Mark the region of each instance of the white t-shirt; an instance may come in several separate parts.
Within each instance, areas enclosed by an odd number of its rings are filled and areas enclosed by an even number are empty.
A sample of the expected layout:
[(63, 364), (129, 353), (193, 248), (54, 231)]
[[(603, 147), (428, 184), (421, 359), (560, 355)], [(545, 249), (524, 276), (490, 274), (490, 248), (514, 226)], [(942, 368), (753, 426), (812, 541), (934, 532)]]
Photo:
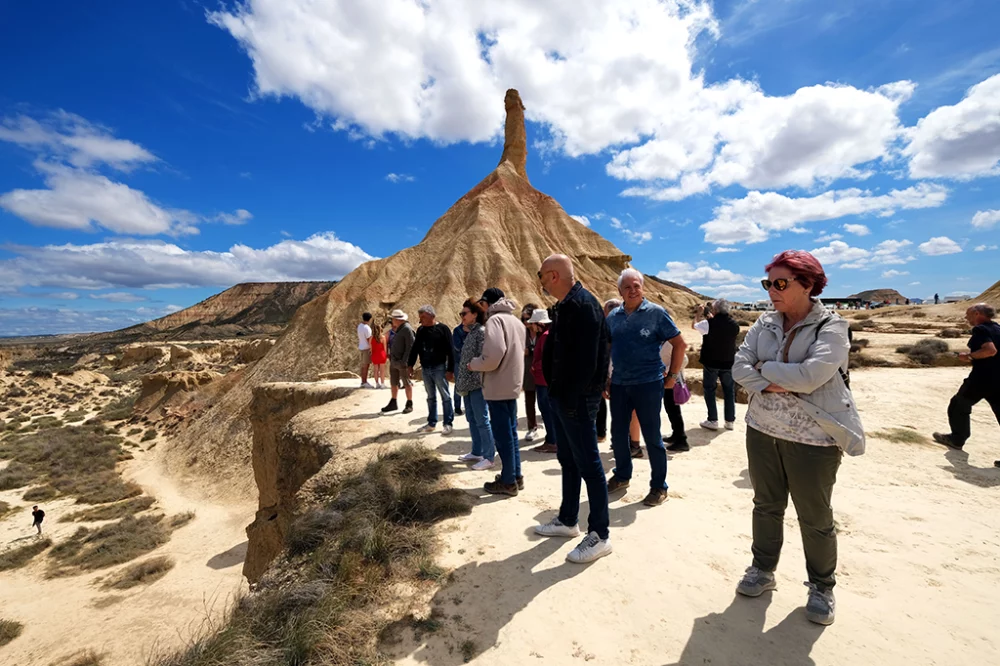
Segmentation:
[(370, 326), (364, 323), (360, 323), (357, 328), (358, 338), (358, 350), (367, 350), (371, 349), (372, 330)]

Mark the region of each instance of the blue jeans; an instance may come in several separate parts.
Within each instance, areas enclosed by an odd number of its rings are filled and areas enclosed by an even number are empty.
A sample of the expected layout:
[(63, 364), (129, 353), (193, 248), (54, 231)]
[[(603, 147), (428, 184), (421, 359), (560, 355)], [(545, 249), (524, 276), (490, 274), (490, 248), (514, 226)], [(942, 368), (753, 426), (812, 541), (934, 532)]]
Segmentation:
[(664, 388), (662, 380), (635, 385), (612, 384), (610, 394), (611, 434), (616, 467), (613, 471), (615, 477), (624, 480), (631, 480), (633, 468), (629, 439), (629, 427), (633, 410), (638, 418), (643, 439), (647, 449), (652, 473), (650, 485), (651, 489), (667, 489), (666, 477), (667, 473), (667, 457), (664, 444), (661, 439), (660, 418)]
[[(457, 389), (454, 395), (454, 411), (457, 412), (462, 410), (463, 399), (461, 395), (458, 394)], [(466, 398), (466, 406), (468, 406), (468, 398)]]
[(428, 415), (428, 425), (433, 426), (437, 425), (437, 393), (441, 394), (444, 414), (444, 424), (448, 426), (453, 425), (454, 416), (449, 386), (446, 376), (446, 369), (444, 365), (432, 367), (426, 367), (421, 370), (427, 395)]
[(500, 482), (508, 485), (516, 483), (516, 478), (521, 476), (521, 463), (518, 443), (517, 426), (517, 399), (500, 401), (487, 400), (489, 412), (490, 424), (496, 448), (501, 458), (502, 466)]
[(546, 432), (544, 441), (549, 444), (557, 442), (556, 434), (555, 417), (548, 393), (547, 386), (536, 385), (536, 398)]
[(704, 394), (709, 421), (718, 421), (718, 415), (716, 401), (716, 392), (717, 382), (721, 380), (724, 396), (724, 414), (726, 422), (735, 422), (736, 418), (735, 397), (735, 386), (731, 369), (716, 369), (703, 367)]
[(586, 483), (590, 510), (588, 532), (595, 531), (602, 540), (608, 538), (609, 526), (609, 504), (606, 478), (598, 448), (595, 422), (601, 397), (598, 393), (571, 400), (549, 399), (558, 448), (557, 455), (562, 471), (562, 500), (558, 518), (564, 525), (574, 525), (578, 522), (581, 482)]
[(491, 461), (495, 459), (496, 450), (486, 401), (483, 396), (482, 389), (473, 390), (465, 397), (466, 409), (465, 414), (470, 427), (470, 433), (472, 441), (472, 455), (481, 456)]

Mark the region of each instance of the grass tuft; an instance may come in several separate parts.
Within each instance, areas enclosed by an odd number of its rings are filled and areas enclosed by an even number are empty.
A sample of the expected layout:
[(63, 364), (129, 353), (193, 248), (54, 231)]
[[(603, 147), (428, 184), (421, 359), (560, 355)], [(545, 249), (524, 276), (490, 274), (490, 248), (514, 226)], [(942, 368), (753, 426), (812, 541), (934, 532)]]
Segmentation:
[(884, 440), (897, 443), (910, 443), (914, 444), (929, 443), (928, 438), (916, 431), (905, 428), (891, 428), (873, 433), (872, 436)]
[(9, 643), (18, 637), (22, 632), (24, 627), (21, 623), (14, 621), (0, 618), (0, 647), (1, 647)]
[(158, 580), (174, 567), (175, 563), (171, 558), (164, 556), (157, 556), (128, 566), (102, 585), (103, 589), (115, 589), (119, 590), (128, 589), (140, 585), (148, 585)]
[(105, 568), (130, 561), (155, 549), (168, 541), (173, 530), (172, 519), (166, 519), (161, 513), (136, 517), (128, 516), (118, 521), (94, 529), (80, 528), (70, 537), (62, 541), (52, 549), (51, 557), (54, 561), (48, 573), (48, 577), (57, 577)]
[(100, 654), (93, 650), (84, 650), (73, 655), (67, 659), (56, 662), (51, 666), (102, 666), (103, 662), (103, 655)]
[(85, 522), (109, 520), (114, 520), (139, 513), (151, 507), (156, 502), (154, 498), (147, 496), (139, 496), (120, 502), (106, 504), (62, 516), (59, 522)]
[(47, 538), (43, 538), (32, 542), (24, 546), (10, 549), (0, 553), (0, 571), (4, 571), (16, 569), (28, 563), (29, 561), (52, 545), (51, 539)]

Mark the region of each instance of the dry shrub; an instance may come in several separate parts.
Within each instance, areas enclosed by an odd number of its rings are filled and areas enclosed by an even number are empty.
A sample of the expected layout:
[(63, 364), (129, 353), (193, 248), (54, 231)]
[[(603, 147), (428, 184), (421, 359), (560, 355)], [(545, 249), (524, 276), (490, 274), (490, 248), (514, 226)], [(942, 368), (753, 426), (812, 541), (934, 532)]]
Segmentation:
[(851, 322), (849, 325), (849, 329), (853, 332), (860, 332), (876, 328), (877, 324), (872, 319), (864, 319), (866, 320)]
[(443, 465), (432, 452), (419, 445), (405, 445), (370, 462), (362, 472), (333, 487), (335, 492), (295, 521), (289, 533), (285, 558), (271, 567), (252, 596), (243, 597), (231, 608), (225, 624), (218, 631), (192, 642), (184, 652), (152, 661), (157, 666), (221, 666), (231, 664), (328, 664), (335, 665), (386, 663), (378, 648), (378, 637), (390, 622), (383, 612), (376, 612), (400, 583), (418, 584), (434, 570), (430, 562), (436, 543), (431, 523), (470, 511), (471, 499), (465, 492), (442, 487)]
[(151, 507), (155, 499), (148, 496), (140, 496), (119, 502), (106, 504), (62, 516), (59, 522), (86, 522), (118, 519), (139, 513)]
[(119, 521), (92, 530), (81, 527), (70, 537), (52, 548), (51, 556), (55, 561), (49, 572), (50, 577), (67, 575), (104, 568), (127, 562), (153, 550), (168, 541), (173, 528), (162, 514), (135, 517), (129, 516)]
[(2, 517), (6, 514), (12, 511), (10, 504), (0, 499), (0, 517)]
[(919, 341), (906, 352), (909, 359), (914, 362), (924, 365), (933, 365), (940, 354), (948, 353), (948, 344), (942, 341), (932, 338), (926, 338)]
[(868, 347), (871, 342), (867, 339), (860, 338), (853, 341), (853, 344), (863, 349)]
[(100, 654), (93, 650), (84, 650), (74, 654), (67, 658), (53, 663), (51, 666), (102, 666), (103, 662), (103, 655)]
[(21, 623), (14, 621), (0, 618), (0, 647), (1, 647), (11, 642), (21, 634), (23, 630), (23, 626)]
[(140, 441), (143, 442), (149, 441), (157, 437), (157, 433), (155, 428), (150, 428), (142, 436)]
[(854, 315), (854, 319), (859, 320), (867, 320), (871, 318), (871, 314), (866, 312), (862, 312)]
[(98, 420), (111, 422), (124, 420), (129, 418), (132, 414), (138, 394), (129, 394), (109, 403), (94, 417)]
[(891, 428), (873, 433), (871, 436), (892, 442), (901, 443), (928, 443), (929, 440), (923, 435), (917, 431), (905, 428)]
[(963, 336), (963, 332), (959, 329), (955, 328), (945, 328), (940, 330), (937, 334), (938, 337), (950, 339), (959, 338)]
[(911, 317), (916, 318), (926, 318), (928, 313), (920, 311), (919, 311), (912, 313)]
[(148, 585), (163, 577), (175, 564), (171, 558), (164, 556), (157, 556), (128, 566), (102, 585), (103, 589), (116, 589), (120, 590), (127, 589), (140, 585)]
[(903, 354), (908, 354), (912, 350), (913, 346), (911, 345), (904, 345), (896, 348), (896, 353)]
[(70, 423), (74, 423), (82, 421), (87, 415), (87, 411), (82, 409), (75, 410), (67, 411), (63, 416), (63, 421)]
[(883, 358), (868, 356), (862, 353), (856, 353), (849, 356), (849, 369), (863, 368), (868, 367), (891, 367), (893, 364)]
[(58, 491), (50, 485), (42, 485), (30, 489), (23, 494), (22, 499), (28, 502), (34, 502), (50, 500), (58, 496)]
[(27, 563), (36, 556), (51, 546), (53, 542), (48, 538), (42, 538), (34, 541), (24, 546), (7, 550), (0, 554), (0, 571), (12, 570), (19, 568)]

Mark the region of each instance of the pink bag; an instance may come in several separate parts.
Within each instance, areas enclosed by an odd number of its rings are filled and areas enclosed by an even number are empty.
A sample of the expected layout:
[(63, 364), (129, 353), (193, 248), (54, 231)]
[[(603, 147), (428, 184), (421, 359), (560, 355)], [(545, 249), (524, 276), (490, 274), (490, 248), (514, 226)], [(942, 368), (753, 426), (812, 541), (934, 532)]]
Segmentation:
[(673, 396), (675, 404), (682, 405), (688, 402), (691, 397), (691, 392), (682, 375), (677, 380), (673, 388)]

